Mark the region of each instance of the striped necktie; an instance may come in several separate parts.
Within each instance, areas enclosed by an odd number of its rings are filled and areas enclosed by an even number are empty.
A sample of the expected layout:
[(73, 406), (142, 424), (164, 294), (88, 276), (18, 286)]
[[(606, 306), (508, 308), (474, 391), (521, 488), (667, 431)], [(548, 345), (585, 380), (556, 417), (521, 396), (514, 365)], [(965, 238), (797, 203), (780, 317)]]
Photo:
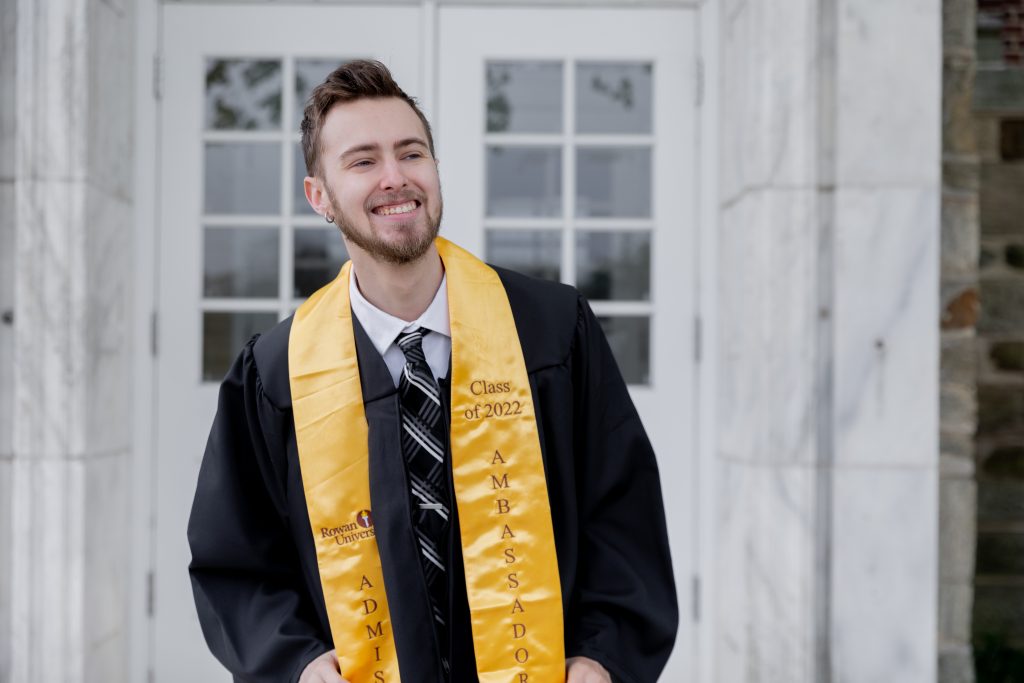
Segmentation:
[(399, 383), (401, 414), (401, 445), (410, 487), (413, 528), (418, 541), (423, 569), (435, 622), (444, 670), (448, 672), (448, 584), (447, 575), (449, 511), (448, 476), (448, 435), (438, 383), (426, 361), (421, 340), (428, 330), (421, 328), (414, 331), (400, 334), (395, 341), (407, 359)]

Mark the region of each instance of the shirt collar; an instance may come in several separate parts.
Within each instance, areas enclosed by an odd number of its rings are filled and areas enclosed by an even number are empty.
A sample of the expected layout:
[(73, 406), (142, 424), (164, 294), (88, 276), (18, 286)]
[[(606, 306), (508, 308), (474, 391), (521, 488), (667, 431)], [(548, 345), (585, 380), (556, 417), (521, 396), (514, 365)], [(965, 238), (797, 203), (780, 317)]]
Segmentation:
[(451, 338), (447, 295), (446, 274), (442, 278), (441, 282), (433, 299), (427, 308), (416, 320), (409, 322), (394, 316), (374, 306), (360, 292), (356, 282), (356, 278), (354, 268), (350, 280), (350, 300), (353, 313), (358, 319), (378, 352), (383, 356), (401, 332), (414, 330), (422, 327)]

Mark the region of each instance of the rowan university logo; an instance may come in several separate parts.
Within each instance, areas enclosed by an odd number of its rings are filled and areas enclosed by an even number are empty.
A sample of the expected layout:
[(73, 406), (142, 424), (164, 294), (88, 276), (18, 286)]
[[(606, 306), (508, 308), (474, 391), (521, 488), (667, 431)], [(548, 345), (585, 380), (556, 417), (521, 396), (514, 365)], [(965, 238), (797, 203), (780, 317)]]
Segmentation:
[(356, 512), (354, 521), (347, 522), (333, 527), (321, 527), (319, 537), (342, 546), (375, 536), (371, 511), (367, 508)]

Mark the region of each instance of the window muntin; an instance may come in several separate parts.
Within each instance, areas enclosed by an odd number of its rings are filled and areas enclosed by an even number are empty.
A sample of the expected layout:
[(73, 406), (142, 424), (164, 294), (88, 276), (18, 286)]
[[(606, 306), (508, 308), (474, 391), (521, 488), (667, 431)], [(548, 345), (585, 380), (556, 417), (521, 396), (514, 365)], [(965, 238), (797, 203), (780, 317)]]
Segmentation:
[(653, 62), (570, 60), (522, 61), (502, 60), (485, 63), (485, 200), (486, 260), (528, 274), (575, 285), (587, 297), (600, 320), (626, 381), (637, 386), (651, 383), (652, 253), (656, 239), (653, 206), (655, 136)]

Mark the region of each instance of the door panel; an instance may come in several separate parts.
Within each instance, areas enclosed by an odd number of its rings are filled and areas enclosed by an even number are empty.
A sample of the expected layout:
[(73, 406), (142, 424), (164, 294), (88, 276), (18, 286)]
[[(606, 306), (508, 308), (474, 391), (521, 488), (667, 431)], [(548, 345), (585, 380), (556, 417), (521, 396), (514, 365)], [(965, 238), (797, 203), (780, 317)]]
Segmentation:
[(691, 590), (696, 567), (696, 420), (693, 402), (695, 274), (693, 258), (697, 222), (695, 65), (697, 27), (693, 9), (442, 8), (440, 12), (437, 137), (445, 200), (444, 232), (452, 239), (493, 263), (574, 285), (587, 296), (604, 329), (658, 455), (681, 612), (680, 632), (663, 681), (693, 681), (696, 675)]
[(197, 622), (187, 571), (186, 524), (205, 442), (216, 406), (217, 384), (247, 339), (290, 313), (300, 300), (333, 277), (346, 256), (335, 226), (327, 226), (306, 204), (300, 183), (305, 173), (298, 139), (303, 103), (310, 89), (344, 58), (371, 56), (387, 63), (400, 83), (415, 97), (420, 89), (420, 10), (414, 7), (256, 7), (240, 5), (198, 6), (164, 5), (164, 74), (159, 215), (160, 311), (154, 563), (154, 672), (157, 681), (229, 681), (230, 677), (208, 652)]

